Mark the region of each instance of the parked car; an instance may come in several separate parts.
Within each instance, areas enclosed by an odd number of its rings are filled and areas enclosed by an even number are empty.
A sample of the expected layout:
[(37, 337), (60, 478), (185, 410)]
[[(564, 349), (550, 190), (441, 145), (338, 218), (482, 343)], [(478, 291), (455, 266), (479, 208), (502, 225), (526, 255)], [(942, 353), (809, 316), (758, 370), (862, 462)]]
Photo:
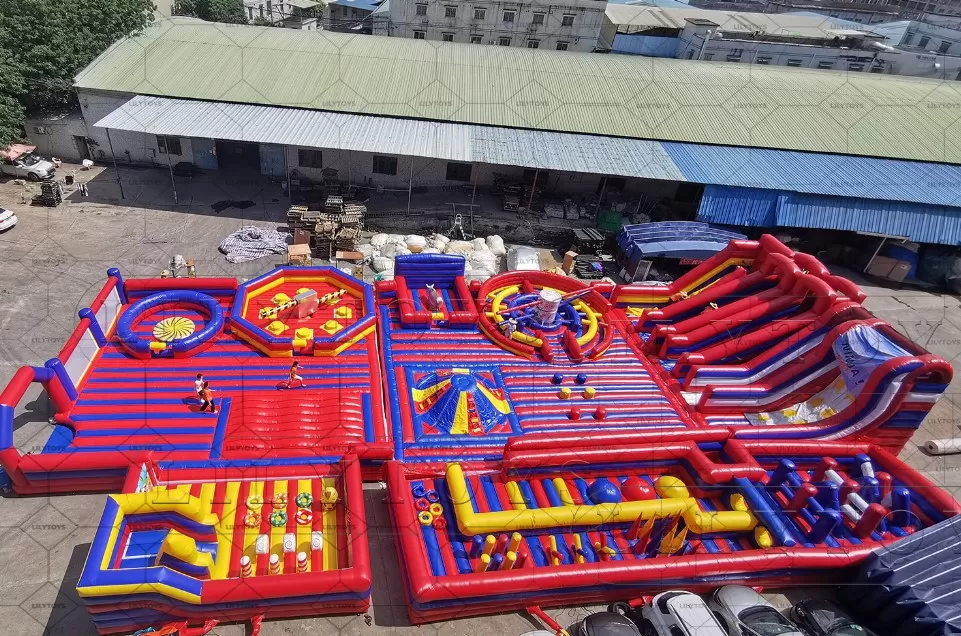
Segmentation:
[(646, 605), (642, 610), (642, 615), (650, 624), (650, 629), (645, 626), (645, 636), (728, 636), (727, 632), (723, 629), (706, 603), (697, 595), (684, 591), (668, 591), (655, 596), (650, 605)]
[(811, 636), (876, 636), (871, 631), (854, 621), (845, 611), (832, 601), (817, 599), (813, 599), (800, 602), (793, 607), (791, 613), (791, 618)]
[(634, 622), (621, 614), (608, 611), (594, 613), (568, 628), (569, 636), (641, 636), (639, 631)]
[(738, 585), (727, 585), (716, 590), (709, 604), (715, 612), (720, 623), (727, 629), (731, 636), (805, 636), (801, 630), (783, 615), (760, 594), (751, 588)]
[(8, 230), (16, 225), (18, 221), (17, 217), (12, 211), (0, 208), (0, 231), (4, 231)]
[(33, 153), (36, 147), (19, 144), (15, 144), (4, 150), (0, 151), (0, 173), (7, 174), (19, 178), (37, 181), (54, 176), (56, 169), (53, 163)]

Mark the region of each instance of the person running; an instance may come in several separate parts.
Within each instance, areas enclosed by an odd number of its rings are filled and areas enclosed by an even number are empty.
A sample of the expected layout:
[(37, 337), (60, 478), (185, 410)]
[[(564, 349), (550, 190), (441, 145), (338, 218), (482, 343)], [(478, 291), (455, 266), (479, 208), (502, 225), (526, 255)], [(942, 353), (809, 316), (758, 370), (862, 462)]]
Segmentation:
[(208, 405), (211, 413), (216, 413), (216, 408), (213, 401), (212, 392), (213, 392), (209, 387), (209, 382), (204, 381), (202, 386), (201, 395), (202, 403), (200, 411), (204, 412)]
[(203, 373), (198, 373), (196, 377), (195, 386), (195, 391), (198, 397), (200, 397), (203, 389), (204, 384)]
[(301, 387), (307, 387), (302, 376), (298, 375), (299, 369), (300, 371), (299, 362), (295, 360), (292, 363), (289, 372), (288, 388), (292, 388), (295, 380), (299, 382)]

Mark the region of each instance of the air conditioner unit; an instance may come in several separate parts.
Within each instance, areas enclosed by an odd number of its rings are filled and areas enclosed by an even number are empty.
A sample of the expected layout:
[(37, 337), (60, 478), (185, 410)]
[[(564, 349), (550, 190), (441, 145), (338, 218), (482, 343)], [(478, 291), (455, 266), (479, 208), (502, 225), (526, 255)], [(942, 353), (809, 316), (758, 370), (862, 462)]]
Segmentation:
[(44, 135), (49, 134), (47, 127), (43, 126), (34, 126), (34, 133)]

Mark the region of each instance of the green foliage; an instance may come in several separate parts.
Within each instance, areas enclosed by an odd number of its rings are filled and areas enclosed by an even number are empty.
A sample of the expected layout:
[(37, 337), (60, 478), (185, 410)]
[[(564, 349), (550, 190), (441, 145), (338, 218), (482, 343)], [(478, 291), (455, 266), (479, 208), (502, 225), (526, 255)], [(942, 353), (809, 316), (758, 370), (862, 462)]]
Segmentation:
[(76, 96), (72, 86), (74, 76), (118, 39), (141, 30), (152, 20), (153, 0), (18, 0), (0, 2), (0, 147), (19, 136), (23, 112), (30, 114), (69, 110), (76, 105)]
[(242, 0), (179, 0), (174, 11), (178, 15), (196, 17), (208, 21), (238, 24), (248, 24), (247, 16)]

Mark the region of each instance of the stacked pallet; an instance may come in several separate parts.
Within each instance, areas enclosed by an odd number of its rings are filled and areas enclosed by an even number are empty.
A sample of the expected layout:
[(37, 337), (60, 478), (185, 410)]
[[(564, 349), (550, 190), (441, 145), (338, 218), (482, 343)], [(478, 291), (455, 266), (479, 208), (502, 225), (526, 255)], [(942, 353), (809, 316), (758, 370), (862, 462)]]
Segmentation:
[(41, 184), (41, 194), (33, 198), (33, 203), (50, 207), (56, 207), (63, 201), (63, 190), (61, 184), (52, 178), (46, 178)]
[(331, 195), (326, 198), (323, 210), (311, 210), (305, 206), (292, 206), (288, 211), (288, 223), (292, 233), (305, 232), (309, 233), (309, 241), (315, 256), (324, 259), (331, 259), (337, 251), (354, 251), (361, 235), (365, 215), (367, 211), (366, 206), (355, 203), (346, 203), (340, 195)]

